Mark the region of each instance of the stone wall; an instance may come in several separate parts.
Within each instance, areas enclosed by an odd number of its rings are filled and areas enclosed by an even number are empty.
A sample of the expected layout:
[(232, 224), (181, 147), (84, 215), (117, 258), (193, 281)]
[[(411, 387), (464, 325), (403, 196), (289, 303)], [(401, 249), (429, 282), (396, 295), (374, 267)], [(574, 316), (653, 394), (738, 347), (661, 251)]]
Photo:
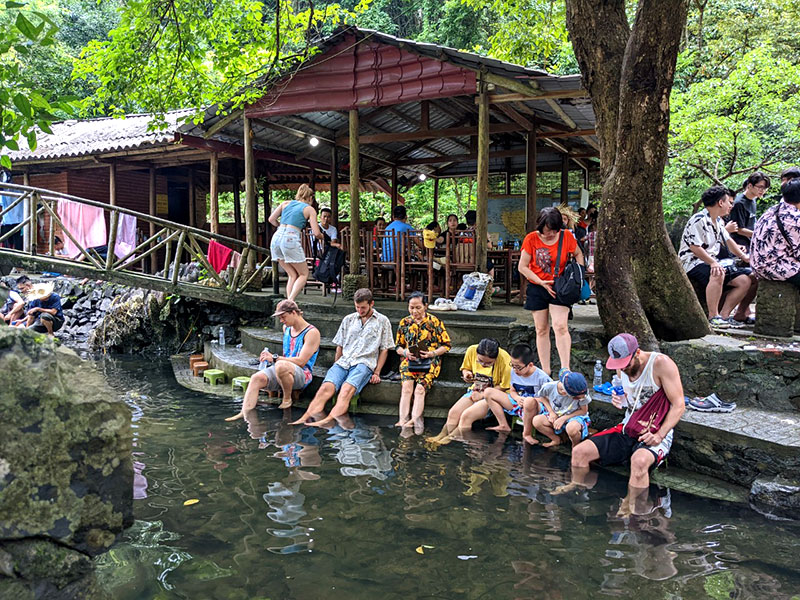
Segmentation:
[(57, 346), (51, 338), (28, 331), (4, 327), (0, 331), (0, 510), (0, 598), (103, 598), (94, 579), (90, 557), (107, 550), (121, 532), (133, 522), (132, 473), (130, 411), (123, 401), (117, 398), (91, 364), (84, 362), (71, 350)]

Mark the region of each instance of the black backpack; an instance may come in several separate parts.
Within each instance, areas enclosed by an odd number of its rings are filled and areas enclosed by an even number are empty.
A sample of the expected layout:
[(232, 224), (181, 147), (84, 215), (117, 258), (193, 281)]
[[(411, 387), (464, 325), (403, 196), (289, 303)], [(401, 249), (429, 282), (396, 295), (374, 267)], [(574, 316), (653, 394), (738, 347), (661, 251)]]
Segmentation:
[[(553, 288), (556, 294), (556, 298), (559, 303), (570, 306), (580, 300), (584, 277), (583, 268), (574, 258), (570, 258), (565, 265), (564, 272), (559, 276), (555, 277)], [(562, 230), (560, 235), (557, 250), (557, 261), (553, 273), (558, 273), (561, 256), (561, 251), (564, 234)]]
[(328, 245), (319, 261), (319, 263), (314, 270), (313, 274), (315, 279), (324, 284), (340, 283), (339, 277), (345, 262), (345, 254), (341, 249)]

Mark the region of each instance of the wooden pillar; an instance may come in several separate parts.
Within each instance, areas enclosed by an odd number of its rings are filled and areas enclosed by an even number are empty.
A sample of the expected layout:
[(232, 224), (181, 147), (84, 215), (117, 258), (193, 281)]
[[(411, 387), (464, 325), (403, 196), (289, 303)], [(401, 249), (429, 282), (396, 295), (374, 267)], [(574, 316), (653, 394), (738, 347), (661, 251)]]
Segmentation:
[(233, 177), (234, 181), (233, 188), (234, 213), (235, 233), (235, 239), (241, 239), (242, 235), (241, 210), (240, 193), (240, 183), (241, 179), (240, 174), (240, 167), (238, 159), (234, 159), (233, 166)]
[[(360, 252), (360, 193), (359, 184), (360, 180), (359, 163), (359, 117), (357, 108), (349, 111), (349, 151), (350, 175), (350, 274), (359, 274)], [(393, 167), (393, 176), (397, 172)]]
[(310, 182), (309, 186), (313, 192), (317, 191), (316, 190), (316, 170), (311, 168), (310, 173)]
[(196, 187), (195, 172), (193, 168), (189, 168), (188, 180), (189, 196), (189, 224), (192, 228), (197, 226), (196, 201)]
[[(243, 117), (244, 129), (245, 189), (245, 213), (246, 241), (251, 244), (257, 245), (258, 241), (257, 236), (257, 205), (255, 185), (255, 161), (251, 125), (251, 121), (247, 116)], [(250, 251), (247, 258), (247, 266), (253, 271), (256, 266), (256, 254)]]
[(109, 165), (109, 204), (112, 206), (116, 206), (117, 202), (117, 193), (116, 162), (111, 162)]
[(398, 176), (397, 167), (393, 166), (391, 169), (391, 207), (390, 211), (391, 213), (388, 218), (390, 222), (393, 218), (394, 208), (398, 205)]
[[(435, 177), (434, 182), (433, 209), (433, 220), (438, 223), (439, 217), (439, 179)], [(446, 228), (446, 222), (445, 224), (445, 230)]]
[[(31, 253), (31, 233), (30, 229), (27, 225), (22, 228), (23, 236), (23, 248), (25, 252)], [(23, 207), (23, 222), (28, 223), (30, 219), (30, 207), (31, 203), (26, 201)], [(23, 186), (30, 187), (30, 176), (28, 171), (23, 172)]]
[(339, 208), (338, 187), (338, 159), (336, 146), (331, 147), (331, 176), (330, 197), (331, 201), (332, 223), (338, 229)]
[(527, 136), (526, 171), (526, 232), (530, 232), (535, 229), (537, 216), (537, 164), (536, 133), (532, 129)]
[[(153, 217), (157, 216), (156, 174), (156, 169), (153, 167), (149, 167), (149, 215)], [(150, 256), (150, 269), (152, 274), (155, 274), (158, 270), (157, 252), (153, 252)], [(149, 225), (149, 238), (152, 240), (150, 245), (154, 245), (157, 243), (152, 239), (156, 234), (156, 224), (152, 222)]]
[(263, 197), (263, 202), (265, 219), (264, 226), (264, 239), (263, 246), (268, 249), (270, 246), (272, 234), (271, 225), (269, 222), (269, 217), (271, 213), (271, 206), (270, 187), (268, 175), (265, 169), (263, 173), (264, 178), (263, 191), (262, 189)]
[(566, 154), (562, 154), (561, 183), (561, 203), (563, 204), (567, 203), (568, 199), (569, 175), (569, 156)]
[(219, 158), (218, 153), (214, 152), (211, 156), (210, 161), (210, 179), (209, 183), (210, 209), (210, 231), (215, 234), (219, 234)]
[(485, 83), (481, 81), (479, 85), (479, 112), (478, 135), (477, 180), (476, 223), (475, 243), (476, 247), (476, 269), (480, 272), (486, 272), (487, 266), (488, 189), (489, 161), (489, 147), (490, 143), (489, 130), (489, 101)]
[(589, 189), (589, 182), (590, 178), (589, 174), (589, 170), (588, 166), (584, 167), (583, 168), (584, 177), (583, 188), (587, 190)]

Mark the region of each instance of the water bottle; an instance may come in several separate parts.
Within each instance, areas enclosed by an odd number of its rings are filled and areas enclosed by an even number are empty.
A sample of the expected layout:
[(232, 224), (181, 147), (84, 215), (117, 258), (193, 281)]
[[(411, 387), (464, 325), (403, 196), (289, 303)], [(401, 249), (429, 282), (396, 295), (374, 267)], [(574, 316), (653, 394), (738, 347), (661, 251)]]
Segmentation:
[(594, 367), (593, 382), (593, 386), (602, 386), (603, 380), (602, 382), (603, 376), (603, 368), (601, 360), (597, 360)]
[(616, 374), (612, 377), (612, 383), (613, 393), (619, 396), (623, 397), (623, 407), (627, 406), (627, 400), (625, 397), (625, 393), (621, 378)]
[(516, 251), (520, 250), (520, 243), (519, 239), (515, 239), (514, 242), (514, 250)]
[(218, 330), (218, 342), (220, 346), (225, 346), (225, 334), (224, 327), (220, 326)]
[[(268, 360), (264, 360), (259, 363), (259, 370), (263, 370), (272, 364)], [(265, 352), (269, 352), (269, 351), (268, 347), (264, 347), (262, 353)]]
[(498, 238), (497, 249), (499, 250), (503, 250), (503, 241), (502, 237), (500, 237)]

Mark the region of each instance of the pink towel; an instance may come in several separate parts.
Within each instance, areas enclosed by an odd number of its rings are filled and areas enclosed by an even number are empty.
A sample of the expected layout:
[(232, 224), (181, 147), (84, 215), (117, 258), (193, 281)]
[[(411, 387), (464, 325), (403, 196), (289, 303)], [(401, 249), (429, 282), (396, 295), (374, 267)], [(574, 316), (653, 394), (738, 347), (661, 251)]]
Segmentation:
[(229, 267), (238, 268), (239, 264), (241, 260), (242, 256), (239, 252), (235, 251), (234, 251), (230, 262)]
[(232, 256), (233, 250), (219, 243), (212, 239), (209, 243), (207, 260), (215, 270), (218, 273), (227, 268)]
[(136, 246), (137, 224), (137, 217), (126, 214), (120, 214), (118, 222), (115, 246), (114, 253), (117, 258), (121, 258), (129, 254)]
[[(107, 245), (107, 229), (103, 209), (75, 202), (60, 199), (58, 206), (58, 213), (66, 230), (70, 232), (74, 237), (85, 249)], [(69, 237), (64, 235), (63, 239), (65, 251), (69, 257), (74, 258), (80, 254), (80, 250), (74, 245)]]

